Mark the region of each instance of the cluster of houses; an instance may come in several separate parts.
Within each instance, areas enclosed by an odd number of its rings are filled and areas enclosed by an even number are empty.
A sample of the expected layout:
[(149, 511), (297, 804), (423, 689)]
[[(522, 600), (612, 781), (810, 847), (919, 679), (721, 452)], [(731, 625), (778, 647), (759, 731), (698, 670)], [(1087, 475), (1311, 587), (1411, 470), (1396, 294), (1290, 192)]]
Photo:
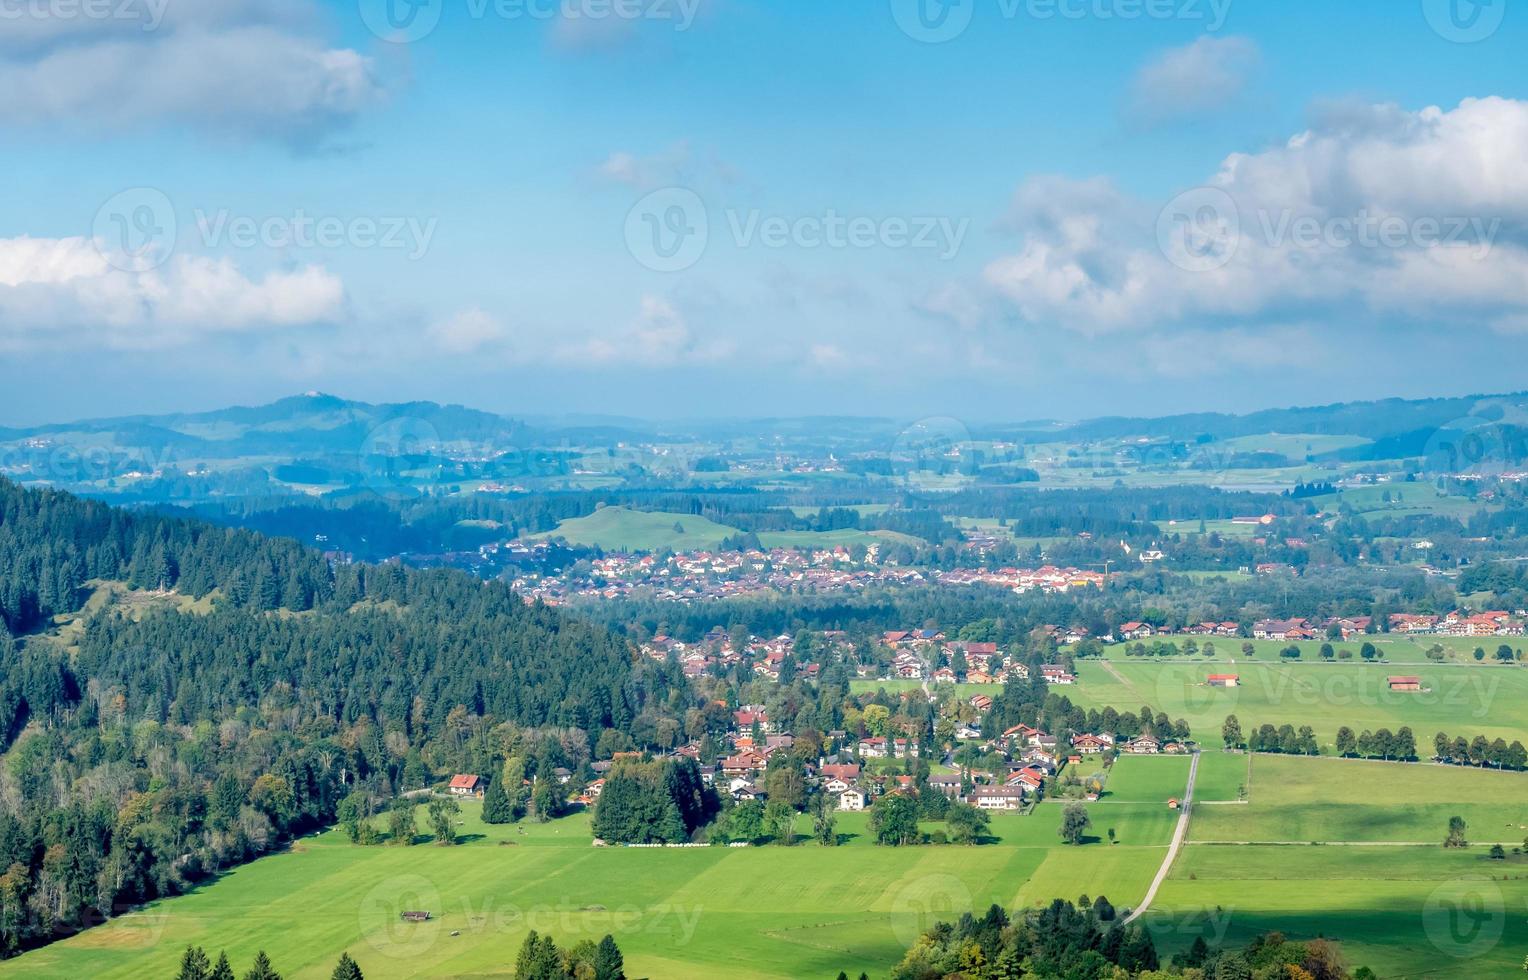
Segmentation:
[(921, 584), (930, 581), (921, 570), (880, 564), (879, 545), (870, 544), (859, 558), (848, 548), (698, 551), (662, 556), (650, 553), (609, 555), (592, 561), (587, 576), (522, 574), (511, 582), (515, 590), (528, 599), (557, 604), (577, 599), (616, 599), (638, 594), (664, 601), (683, 603), (705, 600), (808, 591), (823, 593), (856, 592), (875, 586)]
[(1476, 614), (1460, 610), (1442, 616), (1403, 614), (1392, 614), (1389, 618), (1391, 631), (1410, 634), (1426, 634), (1458, 637), (1521, 636), (1525, 635), (1525, 616), (1522, 611), (1512, 614), (1505, 611), (1484, 611)]
[[(1028, 666), (1003, 653), (996, 643), (958, 640), (950, 641), (944, 632), (937, 630), (921, 629), (886, 631), (880, 638), (880, 645), (891, 653), (890, 677), (902, 679), (928, 679), (935, 683), (954, 683), (961, 680), (977, 684), (1002, 683), (1011, 677), (1028, 678)], [(964, 664), (963, 672), (957, 671), (953, 665), (958, 657)], [(862, 670), (862, 675), (872, 671)]]
[(876, 543), (861, 549), (846, 548), (697, 551), (662, 556), (652, 553), (610, 555), (593, 560), (585, 576), (521, 574), (511, 583), (520, 594), (552, 605), (576, 599), (616, 599), (639, 593), (665, 601), (681, 602), (794, 592), (840, 593), (861, 591), (872, 586), (935, 584), (957, 587), (986, 584), (1021, 594), (1037, 591), (1049, 594), (1105, 586), (1109, 576), (1098, 572), (1047, 565), (1039, 568), (961, 569), (932, 573), (882, 562)]
[(939, 573), (936, 578), (940, 583), (955, 586), (985, 585), (1008, 589), (1017, 595), (1036, 591), (1047, 594), (1066, 593), (1073, 590), (1093, 588), (1102, 589), (1110, 577), (1103, 573), (1068, 567), (1046, 565), (1034, 569), (1009, 567), (996, 569), (955, 569)]
[[(653, 660), (666, 661), (671, 655), (679, 661), (686, 676), (695, 677), (705, 674), (719, 666), (726, 669), (745, 663), (756, 674), (766, 679), (779, 681), (784, 663), (795, 653), (796, 639), (787, 633), (768, 639), (750, 635), (738, 650), (731, 636), (719, 626), (712, 628), (699, 642), (687, 643), (665, 634), (660, 634), (641, 646), (641, 652)], [(843, 631), (825, 631), (820, 635), (827, 648), (842, 654), (852, 652), (852, 645)], [(820, 662), (795, 662), (798, 675), (816, 679), (821, 669)]]
[[(1399, 613), (1390, 614), (1388, 618), (1389, 631), (1393, 633), (1467, 637), (1478, 636), (1523, 636), (1528, 615), (1522, 612), (1488, 611), (1478, 613), (1455, 611), (1442, 616)], [(1257, 620), (1251, 625), (1251, 639), (1287, 642), (1325, 639), (1339, 632), (1343, 641), (1373, 632), (1374, 622), (1368, 615), (1319, 619), (1298, 618)], [(1133, 621), (1121, 624), (1118, 634), (1122, 640), (1131, 641), (1163, 636), (1234, 637), (1241, 635), (1240, 624), (1231, 621), (1195, 623), (1179, 629)], [(1074, 642), (1069, 631), (1065, 642)]]

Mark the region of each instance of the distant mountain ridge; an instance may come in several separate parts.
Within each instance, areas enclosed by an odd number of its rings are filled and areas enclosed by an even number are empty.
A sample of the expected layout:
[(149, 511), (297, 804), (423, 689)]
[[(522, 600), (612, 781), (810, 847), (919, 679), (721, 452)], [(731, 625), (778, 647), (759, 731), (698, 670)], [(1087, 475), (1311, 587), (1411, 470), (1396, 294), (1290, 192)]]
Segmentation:
[[(191, 445), (234, 445), (241, 439), (259, 439), (256, 433), (280, 434), (282, 439), (311, 439), (317, 448), (333, 448), (312, 433), (332, 433), (353, 445), (355, 434), (401, 419), (434, 427), (443, 441), (519, 439), (544, 431), (621, 438), (666, 429), (734, 427), (750, 432), (773, 431), (792, 434), (832, 426), (889, 427), (898, 423), (883, 416), (784, 416), (662, 423), (614, 416), (536, 416), (535, 429), (525, 421), (467, 406), (426, 401), (371, 403), (312, 391), (258, 406), (234, 406), (197, 412), (127, 415), (21, 427), (0, 427), (0, 440), (42, 438), (75, 432), (128, 434), (137, 443), (160, 440)], [(1496, 408), (1528, 411), (1528, 392), (1421, 399), (1396, 398), (1261, 410), (1245, 414), (1202, 412), (1155, 417), (1105, 416), (1074, 421), (1044, 420), (972, 424), (973, 434), (1024, 438), (1064, 436), (1084, 440), (1138, 436), (1183, 439), (1205, 436), (1227, 438), (1271, 432), (1361, 436), (1376, 440), (1440, 426)]]
[(234, 458), (272, 454), (287, 456), (354, 451), (370, 442), (433, 438), (443, 443), (500, 444), (524, 441), (530, 429), (521, 421), (455, 404), (445, 405), (426, 401), (374, 404), (311, 391), (260, 406), (238, 406), (199, 412), (100, 418), (30, 427), (0, 428), (0, 442), (45, 438), (66, 443), (95, 443), (91, 436), (110, 435), (114, 443), (148, 453), (171, 451), (208, 458)]
[(1471, 417), (1493, 421), (1492, 410), (1518, 410), (1528, 415), (1528, 392), (1410, 400), (1395, 398), (1382, 400), (1338, 403), (1318, 406), (1262, 410), (1244, 415), (1220, 413), (1193, 413), (1153, 418), (1101, 417), (1063, 425), (1058, 429), (1037, 430), (1021, 424), (1008, 430), (1013, 436), (1062, 434), (1073, 439), (1092, 440), (1138, 436), (1189, 440), (1203, 435), (1221, 439), (1270, 433), (1359, 436), (1373, 440), (1396, 439), (1417, 433), (1432, 432)]

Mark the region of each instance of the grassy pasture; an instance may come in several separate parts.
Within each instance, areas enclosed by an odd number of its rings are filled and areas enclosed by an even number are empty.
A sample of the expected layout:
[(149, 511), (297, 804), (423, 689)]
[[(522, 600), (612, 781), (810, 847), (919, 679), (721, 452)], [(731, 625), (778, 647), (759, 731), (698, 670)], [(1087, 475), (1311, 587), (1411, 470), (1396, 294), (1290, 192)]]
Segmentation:
[[(636, 511), (623, 507), (604, 507), (585, 517), (563, 520), (555, 530), (536, 536), (541, 538), (562, 537), (571, 543), (614, 551), (653, 551), (666, 548), (679, 552), (716, 549), (726, 538), (742, 533), (736, 528), (715, 522), (701, 516), (681, 513)], [(836, 531), (796, 531), (764, 532), (759, 535), (760, 543), (767, 548), (835, 547), (842, 545), (916, 541), (913, 537), (889, 531), (840, 530)]]
[[(1503, 643), (1515, 650), (1528, 648), (1523, 637), (1477, 637), (1409, 636), (1397, 634), (1354, 637), (1348, 641), (1329, 640), (1300, 641), (1248, 640), (1238, 637), (1195, 637), (1176, 636), (1140, 641), (1150, 648), (1153, 642), (1171, 642), (1183, 651), (1187, 640), (1194, 639), (1201, 651), (1207, 642), (1214, 647), (1214, 656), (1180, 654), (1179, 658), (1208, 664), (1242, 662), (1248, 659), (1242, 651), (1243, 644), (1251, 643), (1255, 661), (1276, 662), (1281, 661), (1280, 652), (1291, 645), (1298, 647), (1303, 653), (1297, 662), (1316, 663), (1320, 661), (1320, 647), (1329, 642), (1337, 654), (1346, 649), (1352, 654), (1347, 663), (1362, 663), (1361, 650), (1365, 642), (1374, 644), (1378, 654), (1375, 664), (1381, 659), (1388, 660), (1390, 665), (1435, 663), (1427, 655), (1428, 649), (1436, 645), (1445, 649), (1445, 662), (1475, 663), (1472, 652), (1477, 648), (1484, 649), (1488, 663)], [(1103, 659), (1134, 663), (1158, 658), (1142, 658), (1129, 655), (1127, 651), (1134, 642), (1104, 647)], [(1195, 572), (1184, 574), (1202, 579), (1216, 577), (1223, 573)]]
[[(1488, 861), (1482, 848), (1449, 852), (1440, 847), (1254, 846), (1189, 846), (1180, 856), (1144, 920), (1163, 952), (1186, 947), (1197, 936), (1238, 945), (1274, 928), (1301, 939), (1321, 935), (1339, 941), (1350, 965), (1369, 965), (1380, 977), (1520, 977), (1528, 945), (1528, 860)], [(1239, 807), (1209, 807), (1195, 811), (1195, 823), (1208, 811), (1244, 809)]]
[(1258, 755), (1252, 758), (1249, 803), (1244, 806), (1216, 806), (1196, 808), (1189, 832), (1194, 842), (1306, 842), (1313, 841), (1430, 843), (1443, 841), (1450, 815), (1462, 815), (1469, 824), (1469, 837), (1485, 845), (1494, 842), (1521, 845), (1528, 833), (1528, 775), (1449, 766)]
[(714, 548), (725, 538), (739, 533), (736, 529), (709, 520), (699, 515), (659, 512), (634, 511), (623, 507), (604, 507), (585, 517), (562, 521), (554, 531), (548, 532), (540, 537), (562, 537), (573, 544), (600, 547), (609, 550), (655, 550), (666, 547), (678, 551)]
[[(940, 846), (881, 848), (869, 842), (866, 814), (840, 814), (836, 826), (845, 846), (664, 849), (592, 848), (586, 814), (523, 828), (483, 825), (475, 803), (465, 804), (460, 847), (356, 847), (332, 832), (305, 839), (288, 851), (238, 869), (189, 895), (162, 901), (98, 928), (0, 965), (0, 977), (111, 980), (170, 975), (187, 943), (227, 950), (240, 973), (263, 947), (287, 980), (325, 980), (341, 950), (351, 952), (371, 980), (417, 977), (483, 977), (505, 975), (528, 928), (552, 933), (559, 943), (616, 934), (632, 976), (782, 978), (884, 972), (929, 924), (996, 901), (1010, 908), (1081, 894), (1106, 894), (1120, 907), (1139, 901), (1166, 851), (1174, 814), (1159, 804), (1122, 802), (1094, 808), (1095, 834), (1115, 826), (1119, 843), (1069, 848), (1059, 843), (1060, 805), (1043, 804), (1030, 815), (994, 814), (995, 843), (980, 847)], [(1152, 784), (1166, 773), (1133, 774), (1156, 760), (1125, 759), (1119, 764), (1122, 777)], [(403, 926), (398, 911), (424, 907), (437, 915), (429, 924)]]
[[(1419, 750), (1429, 749), (1435, 732), (1528, 740), (1528, 671), (1516, 666), (1359, 664), (1351, 662), (1282, 664), (1216, 656), (1199, 662), (1161, 661), (1133, 657), (1131, 661), (1081, 661), (1078, 665), (1079, 683), (1063, 691), (1079, 706), (1137, 710), (1142, 704), (1186, 721), (1204, 744), (1216, 744), (1226, 715), (1236, 713), (1245, 732), (1260, 724), (1311, 726), (1328, 750), (1344, 724), (1356, 730), (1411, 726), (1417, 738)], [(1407, 693), (1390, 691), (1385, 678), (1397, 673), (1420, 675), (1426, 691)], [(1203, 682), (1209, 673), (1237, 673), (1241, 685), (1234, 688), (1209, 688)]]
[(1242, 753), (1230, 753), (1208, 750), (1201, 753), (1194, 796), (1196, 802), (1217, 802), (1238, 801), (1241, 787), (1250, 787), (1250, 756)]

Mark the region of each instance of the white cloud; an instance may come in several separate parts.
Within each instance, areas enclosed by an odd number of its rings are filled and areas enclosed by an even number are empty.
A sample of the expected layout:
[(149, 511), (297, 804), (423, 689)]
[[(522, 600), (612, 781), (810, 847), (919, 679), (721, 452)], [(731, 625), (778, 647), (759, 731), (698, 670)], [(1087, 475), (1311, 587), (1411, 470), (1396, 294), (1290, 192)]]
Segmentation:
[(268, 7), (231, 0), (186, 5), (159, 0), (127, 0), (127, 11), (142, 11), (140, 18), (23, 18), (10, 43), (0, 45), (0, 124), (66, 124), (93, 131), (172, 123), (220, 134), (277, 140), (301, 146), (314, 145), (386, 96), (371, 59), (351, 49), (330, 47), (312, 33), (312, 11), (303, 2), (280, 2)]
[(692, 154), (688, 142), (680, 141), (657, 153), (643, 156), (626, 151), (613, 152), (598, 168), (598, 175), (604, 180), (643, 191), (686, 183), (686, 174), (692, 164)]
[(0, 240), (0, 345), (10, 349), (69, 349), (85, 343), (115, 348), (159, 348), (183, 345), (213, 336), (306, 326), (338, 320), (344, 314), (345, 292), (340, 280), (318, 266), (269, 273), (257, 280), (245, 276), (230, 260), (178, 255), (154, 270), (126, 271), (112, 264), (91, 240), (83, 238), (45, 239), (24, 237)]
[(1205, 35), (1187, 45), (1166, 51), (1142, 67), (1133, 80), (1127, 104), (1130, 121), (1137, 124), (1154, 125), (1202, 115), (1226, 108), (1241, 96), (1261, 62), (1260, 50), (1251, 39), (1236, 36), (1218, 37)]
[[(1172, 212), (1122, 194), (1107, 182), (1042, 178), (1020, 188), (1010, 226), (1023, 236), (1018, 250), (987, 265), (984, 281), (1028, 323), (1098, 333), (1173, 323), (1275, 319), (1309, 308), (1340, 325), (1346, 317), (1378, 314), (1466, 323), (1508, 323), (1528, 309), (1528, 170), (1528, 102), (1490, 98), (1466, 101), (1455, 109), (1406, 112), (1389, 106), (1335, 115), (1273, 150), (1229, 156), (1207, 183), (1240, 228), (1218, 266), (1194, 272), (1168, 260), (1184, 228)], [(1198, 206), (1182, 220), (1199, 222)]]
[(641, 299), (639, 315), (626, 328), (613, 334), (590, 337), (552, 351), (552, 360), (568, 363), (601, 367), (636, 366), (660, 368), (713, 363), (727, 359), (736, 353), (736, 345), (729, 341), (708, 339), (697, 336), (681, 313), (667, 299), (645, 294)]
[(500, 320), (477, 307), (473, 307), (459, 312), (448, 318), (431, 325), (427, 333), (431, 344), (448, 353), (458, 354), (473, 353), (500, 345), (507, 339), (507, 331)]

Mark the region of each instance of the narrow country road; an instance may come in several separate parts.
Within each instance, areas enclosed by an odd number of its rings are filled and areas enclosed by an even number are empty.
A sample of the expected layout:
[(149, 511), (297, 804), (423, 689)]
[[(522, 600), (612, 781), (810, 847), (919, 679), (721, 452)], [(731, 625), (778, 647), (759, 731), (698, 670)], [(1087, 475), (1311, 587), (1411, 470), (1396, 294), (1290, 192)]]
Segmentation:
[(1169, 849), (1142, 902), (1124, 920), (1124, 924), (1129, 924), (1146, 912), (1152, 904), (1160, 886), (1166, 878), (1186, 837), (1192, 806), (1192, 799), (1200, 753), (1196, 751), (1192, 754), (1191, 765), (1184, 796), (1180, 803), (1180, 814)]

